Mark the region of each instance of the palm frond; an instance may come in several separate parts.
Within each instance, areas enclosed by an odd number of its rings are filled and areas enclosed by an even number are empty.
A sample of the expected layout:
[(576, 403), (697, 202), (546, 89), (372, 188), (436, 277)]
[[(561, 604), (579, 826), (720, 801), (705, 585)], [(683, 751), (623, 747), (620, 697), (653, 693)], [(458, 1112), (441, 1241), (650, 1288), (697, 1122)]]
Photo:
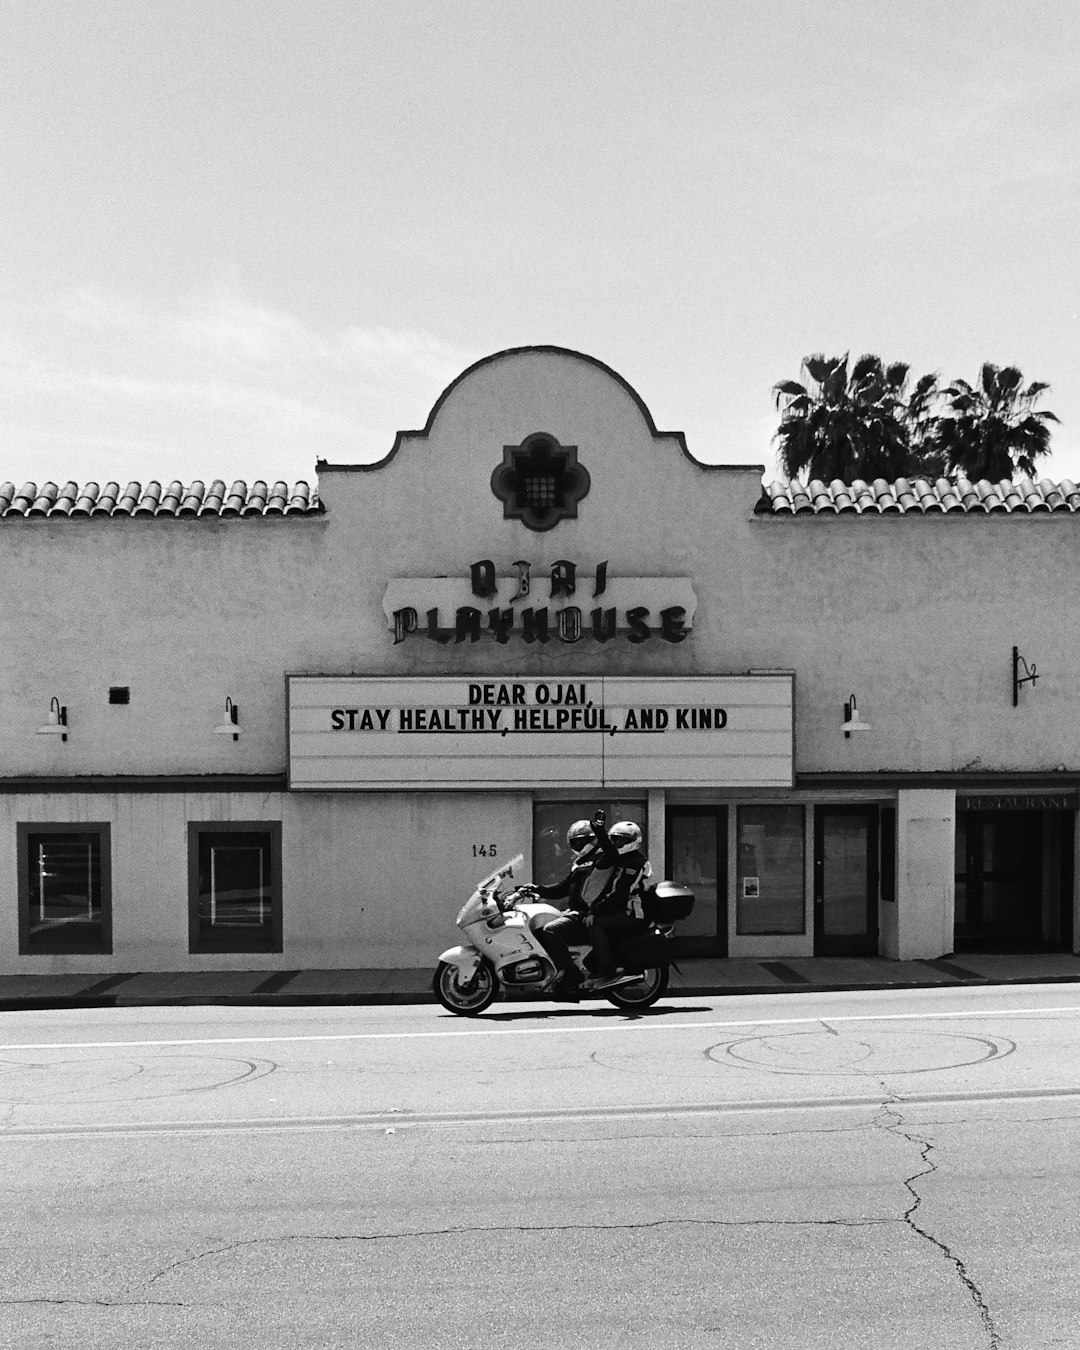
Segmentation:
[(817, 353), (803, 359), (803, 367), (813, 380), (820, 385), (826, 384), (834, 374), (841, 370), (845, 371), (844, 378), (846, 382), (846, 368), (848, 356), (827, 358), (823, 354)]
[(861, 384), (873, 379), (882, 379), (882, 363), (879, 357), (873, 354), (865, 354), (859, 357), (852, 369), (850, 378), (851, 384)]
[(902, 362), (893, 362), (885, 370), (886, 383), (895, 390), (902, 390), (910, 371), (910, 364)]

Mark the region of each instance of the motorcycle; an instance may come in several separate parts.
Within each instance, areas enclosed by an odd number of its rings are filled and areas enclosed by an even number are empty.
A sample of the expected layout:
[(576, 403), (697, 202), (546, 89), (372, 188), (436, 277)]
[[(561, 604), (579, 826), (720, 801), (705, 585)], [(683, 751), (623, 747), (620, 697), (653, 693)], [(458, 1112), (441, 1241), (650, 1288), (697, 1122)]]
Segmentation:
[[(551, 992), (559, 974), (536, 932), (563, 911), (536, 898), (535, 887), (523, 886), (504, 893), (501, 884), (522, 867), (525, 858), (520, 853), (482, 880), (455, 918), (468, 941), (442, 952), (432, 983), (434, 994), (446, 1009), (460, 1016), (475, 1016), (487, 1009), (501, 991), (518, 990), (541, 994)], [(695, 896), (689, 888), (662, 880), (642, 893), (643, 927), (616, 947), (615, 960), (623, 973), (613, 980), (595, 979), (584, 961), (592, 947), (587, 944), (570, 945), (570, 952), (582, 978), (581, 991), (601, 993), (612, 1005), (631, 1012), (648, 1008), (666, 993), (670, 975), (670, 943), (674, 920), (690, 914)]]

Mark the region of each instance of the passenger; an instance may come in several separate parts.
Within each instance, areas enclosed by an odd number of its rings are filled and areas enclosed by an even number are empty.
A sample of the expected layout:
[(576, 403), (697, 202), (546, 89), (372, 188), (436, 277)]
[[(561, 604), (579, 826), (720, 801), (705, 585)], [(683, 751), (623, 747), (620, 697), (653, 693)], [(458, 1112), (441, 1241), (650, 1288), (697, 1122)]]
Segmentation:
[(564, 880), (535, 888), (541, 899), (567, 899), (567, 908), (560, 917), (549, 921), (536, 935), (561, 974), (555, 990), (571, 992), (578, 990), (582, 980), (568, 948), (572, 944), (589, 943), (594, 951), (585, 961), (591, 972), (601, 981), (613, 979), (618, 973), (613, 958), (613, 945), (643, 927), (640, 896), (642, 883), (652, 870), (641, 848), (641, 830), (634, 822), (620, 821), (607, 833), (603, 811), (597, 811), (591, 822), (582, 820), (572, 824), (567, 838), (576, 860)]
[(619, 821), (604, 836), (602, 824), (597, 836), (602, 836), (609, 850), (613, 848), (616, 858), (613, 873), (602, 893), (595, 897), (583, 921), (594, 952), (586, 962), (601, 981), (613, 978), (618, 974), (614, 958), (613, 946), (644, 927), (641, 894), (644, 882), (651, 874), (651, 866), (642, 848), (642, 834), (639, 826), (629, 821)]

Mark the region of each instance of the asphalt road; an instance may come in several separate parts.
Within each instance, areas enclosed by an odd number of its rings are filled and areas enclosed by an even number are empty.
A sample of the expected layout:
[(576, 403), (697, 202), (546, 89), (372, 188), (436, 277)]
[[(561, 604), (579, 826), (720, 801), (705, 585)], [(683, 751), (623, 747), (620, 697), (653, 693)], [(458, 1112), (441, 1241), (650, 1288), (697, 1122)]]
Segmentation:
[(1068, 986), (1015, 987), (670, 1000), (634, 1019), (604, 1005), (502, 1005), (475, 1022), (456, 1020), (437, 1007), (124, 1009), (0, 1014), (0, 1346), (117, 1350), (468, 1347), (766, 1348), (777, 1350), (1080, 1346), (1080, 994)]

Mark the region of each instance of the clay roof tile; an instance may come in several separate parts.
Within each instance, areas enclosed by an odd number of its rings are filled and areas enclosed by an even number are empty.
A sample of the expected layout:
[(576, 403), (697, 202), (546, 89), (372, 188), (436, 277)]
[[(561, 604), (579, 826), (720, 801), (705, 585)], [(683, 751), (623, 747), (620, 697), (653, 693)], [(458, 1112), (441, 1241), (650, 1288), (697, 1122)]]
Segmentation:
[(241, 480), (235, 480), (232, 485), (221, 509), (222, 516), (239, 516), (247, 500), (247, 487), (245, 482)]
[(181, 502), (175, 513), (179, 516), (197, 515), (205, 493), (205, 484), (200, 480), (194, 480), (184, 491)]
[(268, 489), (265, 480), (256, 480), (249, 489), (246, 502), (242, 510), (242, 515), (246, 516), (257, 514), (263, 514), (267, 499)]
[(219, 514), (224, 499), (226, 488), (224, 480), (213, 480), (203, 499), (198, 515), (209, 514)]
[(169, 483), (158, 504), (156, 514), (164, 514), (175, 515), (183, 498), (184, 492), (184, 484), (179, 480), (174, 480)]
[(50, 481), (41, 486), (34, 500), (26, 511), (26, 516), (36, 516), (47, 515), (55, 502), (59, 492), (58, 486)]
[(283, 514), (288, 503), (289, 487), (287, 483), (279, 480), (273, 486), (269, 494), (264, 510), (264, 514)]
[(161, 496), (161, 484), (155, 480), (150, 480), (140, 494), (133, 515), (138, 516), (155, 516), (157, 511)]

